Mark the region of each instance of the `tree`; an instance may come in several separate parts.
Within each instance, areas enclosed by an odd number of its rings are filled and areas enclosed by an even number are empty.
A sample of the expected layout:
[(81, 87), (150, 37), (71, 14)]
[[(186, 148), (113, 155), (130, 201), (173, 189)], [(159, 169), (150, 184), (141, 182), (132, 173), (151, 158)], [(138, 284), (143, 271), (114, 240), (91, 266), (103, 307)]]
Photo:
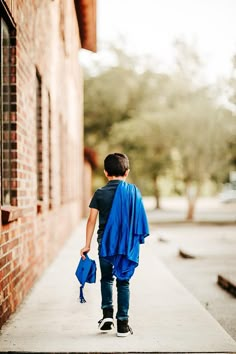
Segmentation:
[[(228, 147), (228, 143), (230, 136), (227, 124), (231, 115), (229, 111), (220, 107), (217, 102), (217, 98), (210, 86), (203, 86), (200, 79), (201, 75), (201, 62), (196, 53), (183, 42), (177, 42), (177, 68), (173, 78), (172, 113), (172, 122), (175, 127), (175, 147), (180, 157), (178, 161), (180, 173), (180, 177), (185, 184), (188, 203), (187, 219), (192, 220), (193, 218), (196, 201), (201, 189), (202, 184), (208, 179), (212, 179), (216, 176), (220, 177), (223, 171), (229, 171), (230, 155)], [(178, 90), (174, 89), (178, 86)]]
[(232, 112), (233, 112), (230, 119), (229, 120), (228, 124), (230, 137), (228, 142), (230, 151), (231, 153), (231, 163), (232, 169), (236, 169), (236, 54), (232, 59), (232, 70), (231, 77), (229, 81), (229, 85), (230, 91), (229, 100), (232, 105)]
[(127, 55), (121, 50), (117, 48), (113, 48), (113, 53), (116, 58), (117, 65), (112, 67), (105, 68), (95, 76), (87, 74), (85, 77), (84, 98), (85, 134), (85, 140), (87, 145), (100, 145), (102, 140), (107, 139), (111, 128), (115, 123), (127, 120), (133, 116), (139, 109), (140, 104), (142, 104), (144, 91), (142, 84), (139, 79), (139, 74), (135, 71), (136, 59)]
[(170, 141), (168, 137), (167, 124), (157, 115), (148, 115), (146, 112), (146, 116), (142, 115), (131, 119), (127, 121), (115, 124), (112, 128), (110, 138), (111, 144), (123, 151), (128, 151), (131, 162), (131, 171), (133, 163), (135, 167), (132, 173), (132, 178), (144, 191), (151, 180), (152, 184), (152, 192), (155, 196), (156, 200), (156, 207), (160, 208), (160, 192), (158, 186), (158, 178), (163, 175), (171, 163), (170, 154), (171, 149), (169, 145)]
[(227, 128), (225, 124), (225, 116), (229, 113), (225, 110), (217, 109), (214, 102), (210, 100), (204, 91), (201, 90), (188, 96), (185, 101), (177, 105), (173, 113), (173, 124), (175, 124), (176, 137), (175, 142), (175, 148), (178, 152), (180, 157), (178, 161), (180, 174), (179, 177), (185, 184), (186, 188), (186, 194), (188, 201), (188, 206), (187, 219), (192, 220), (196, 201), (200, 193), (202, 184), (207, 180), (213, 178), (213, 176), (218, 175), (223, 171), (227, 171), (230, 158), (227, 145), (227, 141), (228, 137)]
[[(159, 204), (159, 197), (160, 193), (158, 188), (157, 179), (164, 171), (170, 160), (168, 156), (167, 143), (161, 131), (160, 120), (160, 116), (157, 123), (155, 119), (158, 106), (160, 112), (164, 103), (165, 105), (165, 98), (162, 93), (168, 85), (169, 76), (162, 74), (157, 74), (148, 70), (141, 73), (134, 71), (135, 65), (133, 58), (121, 55), (118, 51), (119, 62), (119, 66), (105, 70), (96, 76), (85, 77), (85, 137), (86, 145), (91, 146), (96, 146), (103, 157), (111, 148), (128, 151), (131, 161), (139, 159), (141, 160), (135, 163), (135, 171), (132, 178), (137, 182), (143, 184), (143, 176), (146, 175), (146, 180), (145, 187), (152, 180), (152, 192), (156, 195), (157, 207)], [(145, 126), (149, 129), (145, 136), (148, 138), (150, 144), (143, 140), (144, 136)], [(142, 162), (145, 159), (146, 163), (144, 167)], [(156, 156), (155, 160), (152, 156)]]
[(201, 76), (202, 63), (193, 48), (180, 41), (175, 43), (177, 51), (176, 62), (176, 70), (171, 74), (158, 73), (151, 70), (136, 70), (135, 60), (118, 51), (118, 57), (117, 66), (103, 70), (99, 75), (86, 78), (85, 83), (85, 137), (87, 146), (96, 147), (103, 156), (112, 149), (127, 152), (135, 168), (131, 175), (135, 183), (139, 184), (144, 190), (153, 193), (156, 197), (158, 207), (160, 193), (158, 187), (158, 178), (167, 175), (184, 182), (188, 205), (187, 218), (192, 219), (197, 198), (200, 192), (202, 184), (208, 179), (221, 180), (228, 173), (232, 154), (229, 147), (234, 143), (235, 131), (232, 135), (233, 115), (226, 109), (219, 106), (216, 95), (211, 87), (204, 85)]

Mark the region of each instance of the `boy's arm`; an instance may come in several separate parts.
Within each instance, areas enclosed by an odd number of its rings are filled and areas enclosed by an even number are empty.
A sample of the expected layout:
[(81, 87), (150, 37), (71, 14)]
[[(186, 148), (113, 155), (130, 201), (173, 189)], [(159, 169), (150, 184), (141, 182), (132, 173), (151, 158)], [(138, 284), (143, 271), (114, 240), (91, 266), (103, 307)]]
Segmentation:
[(98, 210), (91, 207), (90, 212), (87, 222), (86, 229), (86, 245), (80, 251), (81, 256), (84, 260), (85, 258), (84, 252), (85, 253), (86, 253), (90, 251), (90, 248), (96, 222), (98, 213)]

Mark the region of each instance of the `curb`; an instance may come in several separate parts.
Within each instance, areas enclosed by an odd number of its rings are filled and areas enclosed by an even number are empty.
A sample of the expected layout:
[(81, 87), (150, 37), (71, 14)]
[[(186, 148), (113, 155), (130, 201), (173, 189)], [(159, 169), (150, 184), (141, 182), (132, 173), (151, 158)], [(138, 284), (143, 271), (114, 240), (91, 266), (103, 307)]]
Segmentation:
[(219, 286), (220, 286), (229, 293), (235, 297), (236, 297), (236, 274), (218, 274), (218, 277), (217, 282)]
[(179, 256), (186, 259), (196, 259), (197, 257), (197, 256), (190, 252), (182, 249), (180, 247), (179, 252)]

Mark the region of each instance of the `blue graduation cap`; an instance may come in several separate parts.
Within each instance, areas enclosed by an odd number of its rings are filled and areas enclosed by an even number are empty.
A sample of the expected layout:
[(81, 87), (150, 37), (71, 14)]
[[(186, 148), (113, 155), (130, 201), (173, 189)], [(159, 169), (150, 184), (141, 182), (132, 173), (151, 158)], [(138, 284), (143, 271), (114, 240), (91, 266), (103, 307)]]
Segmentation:
[(86, 282), (89, 283), (95, 283), (96, 281), (96, 263), (95, 261), (90, 259), (86, 253), (85, 257), (87, 258), (83, 259), (81, 258), (80, 260), (77, 268), (75, 274), (81, 285), (80, 288), (80, 302), (82, 303), (86, 302), (86, 301), (83, 295), (83, 289)]

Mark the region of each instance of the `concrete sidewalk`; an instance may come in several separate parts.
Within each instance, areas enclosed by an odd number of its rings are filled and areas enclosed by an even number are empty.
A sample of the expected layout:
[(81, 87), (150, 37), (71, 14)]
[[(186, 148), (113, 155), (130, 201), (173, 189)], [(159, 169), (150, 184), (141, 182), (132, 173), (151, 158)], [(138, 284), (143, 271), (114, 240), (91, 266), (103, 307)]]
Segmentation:
[[(79, 258), (79, 251), (84, 242), (85, 232), (85, 226), (83, 222), (73, 234), (57, 258), (33, 289), (17, 312), (2, 329), (0, 337), (0, 352), (52, 352), (69, 353), (94, 352), (98, 353), (135, 352), (154, 352), (158, 353), (169, 352), (189, 353), (193, 352), (230, 353), (236, 352), (236, 343), (215, 320), (185, 288), (180, 284), (157, 258), (156, 251), (158, 245), (156, 237), (152, 236), (148, 237), (145, 245), (141, 246), (140, 264), (131, 283), (131, 298), (130, 323), (135, 335), (124, 338), (116, 338), (116, 332), (105, 334), (99, 333), (96, 322), (101, 318), (99, 281), (100, 275), (98, 270), (96, 284), (85, 284), (85, 297), (88, 303), (82, 304), (78, 303), (79, 285), (74, 274)], [(89, 255), (97, 260), (96, 242), (94, 242), (94, 248)]]
[[(236, 203), (230, 203), (228, 204), (222, 203), (215, 197), (199, 197), (196, 205), (196, 209), (194, 215), (194, 219), (191, 223), (204, 224), (236, 224)], [(182, 197), (165, 197), (161, 199), (161, 209), (155, 209), (155, 197), (144, 197), (143, 199), (150, 223), (156, 224), (167, 223), (186, 223), (187, 206), (187, 202), (186, 198)]]

